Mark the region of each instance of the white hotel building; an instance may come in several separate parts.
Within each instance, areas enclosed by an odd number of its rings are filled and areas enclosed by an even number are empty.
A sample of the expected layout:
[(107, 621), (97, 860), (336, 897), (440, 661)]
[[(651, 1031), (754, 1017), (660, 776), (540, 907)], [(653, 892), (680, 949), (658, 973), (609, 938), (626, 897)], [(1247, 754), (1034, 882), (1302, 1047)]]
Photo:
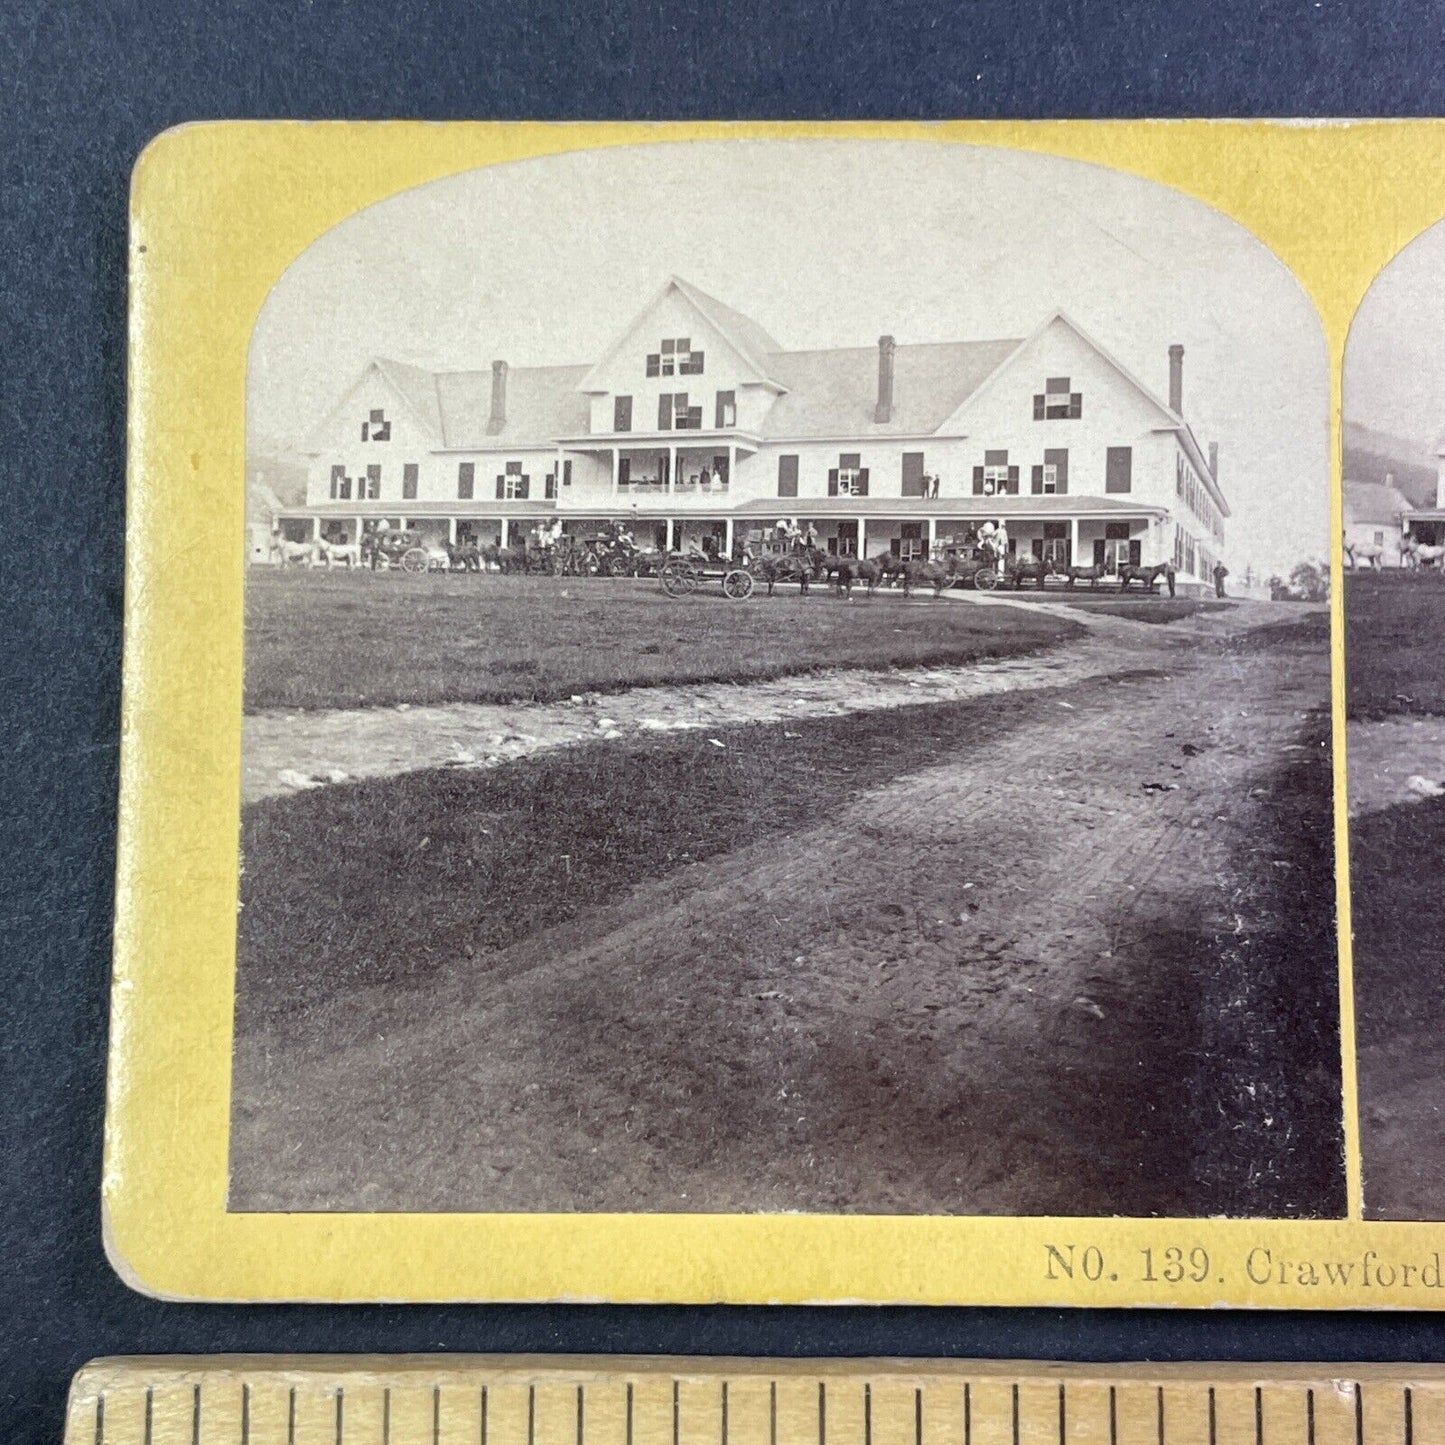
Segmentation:
[(568, 533), (589, 536), (604, 519), (624, 519), (642, 545), (731, 549), (734, 539), (771, 527), (783, 516), (812, 521), (829, 551), (917, 555), (991, 519), (1007, 518), (1011, 547), (1085, 565), (1174, 561), (1182, 583), (1206, 581), (1222, 550), (1228, 506), (1218, 484), (1216, 448), (1206, 457), (1182, 413), (1183, 347), (1170, 347), (1167, 402), (1059, 311), (1024, 339), (901, 344), (886, 336), (872, 347), (787, 351), (753, 321), (675, 277), (667, 282), (595, 363), (583, 366), (513, 367), (498, 359), (487, 370), (437, 373), (375, 359), (307, 441), (307, 504), (279, 512), (280, 527), (295, 540), (323, 534), (350, 542), (382, 518), (424, 536), (519, 544), (534, 525), (560, 516)]

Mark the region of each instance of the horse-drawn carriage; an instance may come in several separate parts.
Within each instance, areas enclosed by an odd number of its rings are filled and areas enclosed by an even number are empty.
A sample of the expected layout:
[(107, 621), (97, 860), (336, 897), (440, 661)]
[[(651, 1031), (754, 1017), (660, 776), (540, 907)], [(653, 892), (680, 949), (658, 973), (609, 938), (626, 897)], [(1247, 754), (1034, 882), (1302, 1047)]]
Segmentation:
[(418, 544), (412, 533), (405, 530), (366, 532), (361, 543), (363, 565), (375, 570), (399, 569), (409, 573), (418, 574), (428, 572), (432, 564), (428, 549)]
[(752, 572), (728, 559), (712, 557), (700, 552), (671, 553), (659, 566), (658, 575), (662, 589), (671, 597), (688, 596), (709, 581), (720, 582), (723, 595), (733, 600), (743, 600), (752, 594), (755, 584)]

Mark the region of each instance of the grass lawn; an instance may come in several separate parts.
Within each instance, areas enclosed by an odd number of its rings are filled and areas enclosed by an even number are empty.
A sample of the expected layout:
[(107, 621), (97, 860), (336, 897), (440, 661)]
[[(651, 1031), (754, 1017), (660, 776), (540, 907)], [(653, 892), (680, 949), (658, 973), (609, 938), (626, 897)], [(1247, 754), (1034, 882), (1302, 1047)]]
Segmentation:
[(543, 701), (589, 690), (608, 691), (636, 685), (769, 678), (830, 666), (875, 667), (955, 664), (1030, 653), (1084, 632), (1068, 621), (1002, 608), (975, 608), (932, 599), (907, 602), (897, 595), (843, 602), (819, 586), (804, 600), (794, 590), (732, 603), (717, 588), (672, 600), (652, 581), (311, 572), (253, 569), (247, 588), (245, 708), (338, 708), (405, 703)]
[(1076, 608), (1142, 622), (1160, 624), (1181, 620), (1197, 613), (1227, 610), (1229, 603), (1215, 601), (1202, 601), (1188, 598), (1146, 597), (1135, 596), (1132, 601), (1125, 595), (1113, 600), (1102, 595), (1092, 596), (1086, 588), (1081, 595), (1067, 593), (1055, 594), (1054, 599)]
[(1346, 673), (1349, 717), (1360, 719), (1376, 719), (1399, 714), (1445, 715), (1445, 576), (1433, 573), (1382, 572), (1349, 574), (1345, 579)]

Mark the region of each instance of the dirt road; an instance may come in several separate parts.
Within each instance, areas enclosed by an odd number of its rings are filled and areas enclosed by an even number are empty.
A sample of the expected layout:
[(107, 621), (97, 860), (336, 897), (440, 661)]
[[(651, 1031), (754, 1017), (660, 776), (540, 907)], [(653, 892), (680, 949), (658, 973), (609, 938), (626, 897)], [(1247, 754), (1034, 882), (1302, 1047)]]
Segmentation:
[[(1026, 698), (978, 697), (925, 711), (939, 740), (927, 760), (855, 795), (806, 826), (660, 872), (605, 903), (512, 942), (405, 981), (344, 989), (315, 1014), (302, 1035), (257, 1027), (237, 1037), (232, 1208), (1309, 1214), (1339, 1208), (1340, 1172), (1327, 748), (1328, 656), (1317, 630), (1248, 635), (1240, 617), (1228, 628), (1130, 628), (1130, 671), (1037, 687)], [(1113, 626), (1098, 647), (1123, 645)]]

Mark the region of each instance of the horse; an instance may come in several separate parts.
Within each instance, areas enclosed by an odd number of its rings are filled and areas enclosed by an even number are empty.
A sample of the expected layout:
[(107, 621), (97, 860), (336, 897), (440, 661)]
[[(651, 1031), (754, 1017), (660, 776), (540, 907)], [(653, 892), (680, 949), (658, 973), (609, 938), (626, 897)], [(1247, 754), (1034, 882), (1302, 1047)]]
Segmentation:
[(1445, 569), (1445, 546), (1432, 545), (1421, 543), (1411, 534), (1407, 534), (1402, 543), (1402, 555), (1407, 566), (1416, 570), (1434, 565), (1438, 568)]
[(324, 559), (328, 572), (336, 562), (346, 567), (348, 571), (353, 568), (360, 569), (362, 565), (362, 550), (360, 544), (331, 541), (323, 539), (318, 545), (318, 561)]
[(1358, 570), (1359, 562), (1364, 561), (1371, 570), (1382, 570), (1385, 547), (1376, 543), (1368, 543), (1352, 542), (1346, 538), (1343, 546), (1344, 556), (1351, 570)]
[(880, 569), (880, 585), (892, 586), (901, 581), (906, 586), (910, 561), (899, 554), (890, 551), (880, 554), (876, 559)]
[(1012, 581), (1016, 590), (1022, 590), (1026, 580), (1035, 580), (1039, 591), (1045, 591), (1045, 580), (1053, 571), (1052, 562), (1046, 559), (1029, 555), (1021, 558), (1015, 557), (1011, 562), (1006, 575)]
[(925, 559), (914, 559), (905, 563), (902, 572), (903, 597), (910, 598), (915, 586), (926, 586), (932, 588), (935, 599), (939, 598), (943, 590), (955, 580), (952, 570), (942, 562)]
[(450, 570), (466, 572), (480, 572), (482, 568), (482, 560), (481, 549), (475, 541), (470, 539), (454, 543), (447, 543), (446, 548)]
[(314, 567), (318, 559), (318, 548), (324, 544), (309, 542), (293, 542), (278, 534), (272, 538), (270, 552), (272, 556), (277, 558), (282, 569), (295, 563)]
[(755, 571), (758, 578), (764, 582), (769, 597), (773, 596), (775, 585), (779, 582), (798, 582), (801, 596), (807, 596), (813, 573), (813, 562), (803, 553), (789, 552), (785, 553), (767, 553), (760, 557), (755, 564)]
[(865, 583), (869, 598), (874, 597), (882, 570), (876, 560), (849, 556), (837, 556), (830, 559), (825, 568), (828, 577), (834, 584), (837, 594), (852, 601), (852, 588), (855, 581)]
[(1154, 594), (1160, 576), (1165, 579), (1170, 597), (1175, 597), (1175, 568), (1172, 562), (1165, 562), (1147, 567), (1131, 564), (1124, 564), (1119, 567), (1120, 592), (1127, 591), (1132, 581), (1139, 580), (1147, 594)]
[(1062, 574), (1067, 578), (1066, 588), (1072, 591), (1077, 580), (1090, 580), (1091, 590), (1096, 590), (1099, 581), (1106, 575), (1103, 567), (1099, 566), (1080, 567), (1071, 565), (1062, 569)]

